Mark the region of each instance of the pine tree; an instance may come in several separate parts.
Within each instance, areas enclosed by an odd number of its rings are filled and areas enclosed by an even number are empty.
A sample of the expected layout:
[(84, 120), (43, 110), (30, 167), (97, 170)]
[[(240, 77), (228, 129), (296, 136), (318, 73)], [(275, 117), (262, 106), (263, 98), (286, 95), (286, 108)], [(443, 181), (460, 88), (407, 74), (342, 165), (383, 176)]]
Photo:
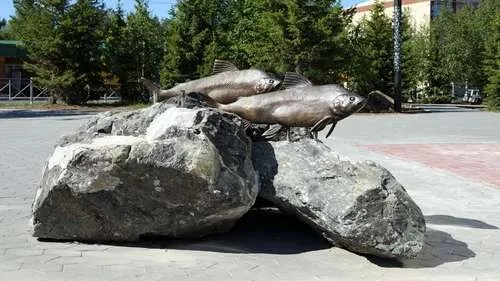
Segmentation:
[(97, 92), (102, 86), (101, 70), (103, 66), (102, 63), (102, 47), (104, 43), (104, 30), (105, 16), (104, 5), (98, 0), (79, 0), (67, 9), (58, 27), (61, 37), (62, 45), (59, 50), (62, 56), (60, 59), (65, 63), (66, 69), (71, 69), (75, 76), (75, 80), (72, 84), (66, 95), (66, 102), (79, 104), (84, 103), (90, 98), (88, 92)]
[(186, 80), (200, 78), (198, 77), (210, 75), (214, 59), (217, 58), (224, 48), (221, 44), (220, 35), (222, 20), (224, 12), (227, 7), (226, 1), (197, 0), (183, 0), (178, 3), (176, 7), (172, 12), (171, 17), (166, 23), (166, 32), (165, 36), (166, 46), (166, 51), (164, 57), (164, 61), (161, 73), (161, 84), (168, 87), (172, 86), (177, 82), (182, 82)]
[(336, 82), (345, 68), (346, 58), (345, 38), (343, 32), (351, 16), (350, 12), (344, 12), (336, 2), (319, 0), (313, 1), (301, 1), (293, 0), (279, 1), (260, 0), (241, 2), (238, 9), (240, 15), (238, 20), (234, 22), (234, 32), (229, 34), (233, 54), (237, 54), (237, 60), (243, 59), (245, 64), (276, 72), (295, 71), (303, 74), (315, 82), (320, 83), (327, 83)]
[(10, 22), (5, 19), (1, 19), (0, 22), (0, 40), (15, 40), (16, 38), (15, 34), (13, 33), (12, 28)]
[(365, 95), (374, 90), (378, 90), (389, 95), (393, 95), (393, 40), (391, 20), (384, 14), (384, 6), (380, 2), (376, 2), (368, 17), (362, 20), (360, 24), (355, 25), (351, 33), (351, 47), (353, 51), (353, 63), (350, 72), (351, 76), (350, 87), (359, 93)]
[(266, 0), (246, 1), (242, 0), (228, 1), (186, 0), (180, 2), (167, 24), (167, 47), (162, 74), (162, 82), (165, 86), (210, 74), (214, 58), (230, 60), (242, 68), (254, 67), (273, 72), (297, 71), (307, 76), (314, 82), (325, 83), (337, 81), (346, 64), (343, 31), (350, 17), (350, 13), (345, 13), (335, 2), (324, 0), (301, 1), (297, 0), (275, 1)]
[(43, 87), (47, 87), (55, 98), (60, 98), (69, 103), (83, 103), (89, 98), (86, 89), (95, 89), (100, 86), (101, 50), (103, 39), (103, 5), (97, 0), (77, 0), (72, 6), (68, 0), (14, 0), (16, 15), (12, 21), (14, 31), (25, 44), (30, 60), (25, 64), (27, 69), (33, 73), (35, 81)]
[(34, 74), (35, 82), (43, 87), (48, 88), (55, 101), (56, 98), (63, 97), (66, 91), (75, 80), (74, 72), (69, 70), (61, 59), (62, 55), (63, 42), (62, 37), (59, 31), (56, 27), (61, 21), (68, 6), (68, 0), (49, 1), (15, 0), (14, 3), (16, 14), (12, 21), (13, 30), (23, 42), (27, 50), (30, 61), (25, 63), (25, 67)]
[(123, 28), (120, 38), (121, 42), (116, 42), (121, 46), (121, 50), (116, 54), (117, 58), (120, 62), (121, 72), (121, 80), (126, 86), (122, 91), (122, 99), (134, 101), (143, 99), (137, 83), (140, 77), (143, 76), (154, 81), (159, 81), (164, 46), (162, 25), (158, 18), (152, 15), (145, 0), (135, 0), (135, 10), (126, 17), (126, 24)]
[(351, 18), (351, 11), (344, 12), (340, 6), (336, 2), (321, 0), (314, 1), (285, 1), (287, 8), (285, 34), (286, 42), (290, 47), (291, 61), (293, 64), (296, 72), (302, 73), (308, 77), (314, 82), (319, 83), (333, 83), (338, 82), (341, 75), (345, 71), (347, 52), (346, 47), (347, 43), (344, 31)]
[(127, 78), (128, 48), (124, 36), (124, 30), (126, 25), (124, 13), (120, 3), (116, 8), (108, 11), (106, 17), (104, 42), (102, 50), (102, 55), (103, 67), (101, 74), (105, 87), (115, 91), (119, 91), (122, 96), (128, 96), (125, 94), (127, 86), (126, 84)]

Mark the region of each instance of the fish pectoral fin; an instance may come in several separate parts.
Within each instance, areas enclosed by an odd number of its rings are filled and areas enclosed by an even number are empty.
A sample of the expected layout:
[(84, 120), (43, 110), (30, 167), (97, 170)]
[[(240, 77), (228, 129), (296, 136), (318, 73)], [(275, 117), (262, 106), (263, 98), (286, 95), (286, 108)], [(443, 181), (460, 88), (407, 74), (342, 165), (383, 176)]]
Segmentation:
[(265, 137), (272, 137), (278, 133), (283, 127), (279, 124), (273, 124), (260, 136)]
[(338, 122), (333, 122), (335, 123), (332, 123), (331, 127), (326, 136), (327, 139), (329, 136), (330, 136), (334, 129), (337, 123)]
[(285, 76), (283, 80), (281, 88), (284, 89), (300, 87), (307, 87), (312, 86), (312, 84), (310, 80), (299, 74), (294, 72), (286, 72)]
[(327, 124), (331, 122), (331, 117), (329, 116), (323, 118), (319, 121), (312, 127), (310, 131), (313, 132), (319, 131), (325, 128)]
[(246, 131), (251, 128), (252, 123), (248, 120), (242, 118), (241, 121), (242, 119), (242, 123), (244, 130), (245, 131)]
[(233, 71), (238, 71), (239, 69), (232, 63), (227, 61), (221, 60), (216, 59), (214, 62), (213, 69), (213, 74), (216, 74), (224, 72)]

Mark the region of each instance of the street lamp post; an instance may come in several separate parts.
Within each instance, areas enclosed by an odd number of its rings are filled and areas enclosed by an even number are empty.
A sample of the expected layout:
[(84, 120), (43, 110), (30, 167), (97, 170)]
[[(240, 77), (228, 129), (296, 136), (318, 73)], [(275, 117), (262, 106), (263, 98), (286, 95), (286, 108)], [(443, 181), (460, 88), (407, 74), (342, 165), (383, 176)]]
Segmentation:
[(401, 106), (401, 36), (402, 38), (401, 31), (401, 0), (394, 0), (394, 33), (393, 37), (394, 41), (394, 110), (397, 112), (401, 112), (402, 107)]

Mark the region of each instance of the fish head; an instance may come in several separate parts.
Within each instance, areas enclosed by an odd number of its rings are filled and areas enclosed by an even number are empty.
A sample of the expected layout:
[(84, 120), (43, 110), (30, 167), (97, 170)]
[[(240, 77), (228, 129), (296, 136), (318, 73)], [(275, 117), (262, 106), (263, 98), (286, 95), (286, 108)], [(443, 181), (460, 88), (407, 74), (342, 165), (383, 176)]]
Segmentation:
[(359, 95), (352, 93), (348, 93), (346, 94), (342, 94), (336, 97), (333, 101), (330, 109), (333, 115), (342, 118), (344, 118), (348, 116), (361, 110), (367, 103), (367, 99)]
[(259, 79), (255, 86), (255, 91), (260, 94), (261, 93), (265, 93), (270, 91), (276, 88), (281, 82), (279, 79), (271, 78), (263, 78)]

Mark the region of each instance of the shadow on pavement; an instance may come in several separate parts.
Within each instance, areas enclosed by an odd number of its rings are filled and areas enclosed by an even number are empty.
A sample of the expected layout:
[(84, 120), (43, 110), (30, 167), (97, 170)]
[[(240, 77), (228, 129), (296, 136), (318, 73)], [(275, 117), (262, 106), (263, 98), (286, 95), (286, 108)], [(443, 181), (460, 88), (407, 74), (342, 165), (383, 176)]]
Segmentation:
[(294, 254), (311, 251), (326, 249), (333, 247), (328, 242), (315, 232), (307, 225), (303, 223), (294, 217), (283, 213), (274, 209), (255, 209), (249, 211), (235, 226), (232, 230), (225, 234), (215, 235), (201, 239), (189, 240), (172, 239), (161, 237), (144, 237), (141, 242), (132, 244), (128, 243), (120, 246), (126, 246), (160, 248), (233, 253), (256, 253), (279, 254)]
[(476, 109), (470, 109), (456, 108), (450, 109), (446, 108), (444, 109), (432, 109), (412, 110), (404, 111), (401, 113), (408, 114), (413, 114), (432, 113), (441, 113), (460, 112), (478, 112), (482, 110)]
[(30, 118), (51, 117), (66, 116), (87, 115), (92, 115), (96, 112), (79, 111), (69, 110), (0, 110), (0, 119), (24, 118)]
[(463, 218), (446, 215), (431, 215), (429, 216), (425, 216), (425, 220), (427, 224), (444, 225), (449, 225), (466, 227), (482, 229), (498, 229), (498, 227), (481, 221), (479, 220)]
[(367, 256), (367, 259), (373, 263), (383, 267), (419, 268), (423, 268), (436, 267), (445, 263), (458, 262), (477, 256), (473, 251), (469, 249), (467, 244), (461, 241), (455, 240), (449, 233), (428, 228), (425, 235), (425, 243), (423, 249), (415, 259), (396, 260), (377, 258), (378, 257)]

